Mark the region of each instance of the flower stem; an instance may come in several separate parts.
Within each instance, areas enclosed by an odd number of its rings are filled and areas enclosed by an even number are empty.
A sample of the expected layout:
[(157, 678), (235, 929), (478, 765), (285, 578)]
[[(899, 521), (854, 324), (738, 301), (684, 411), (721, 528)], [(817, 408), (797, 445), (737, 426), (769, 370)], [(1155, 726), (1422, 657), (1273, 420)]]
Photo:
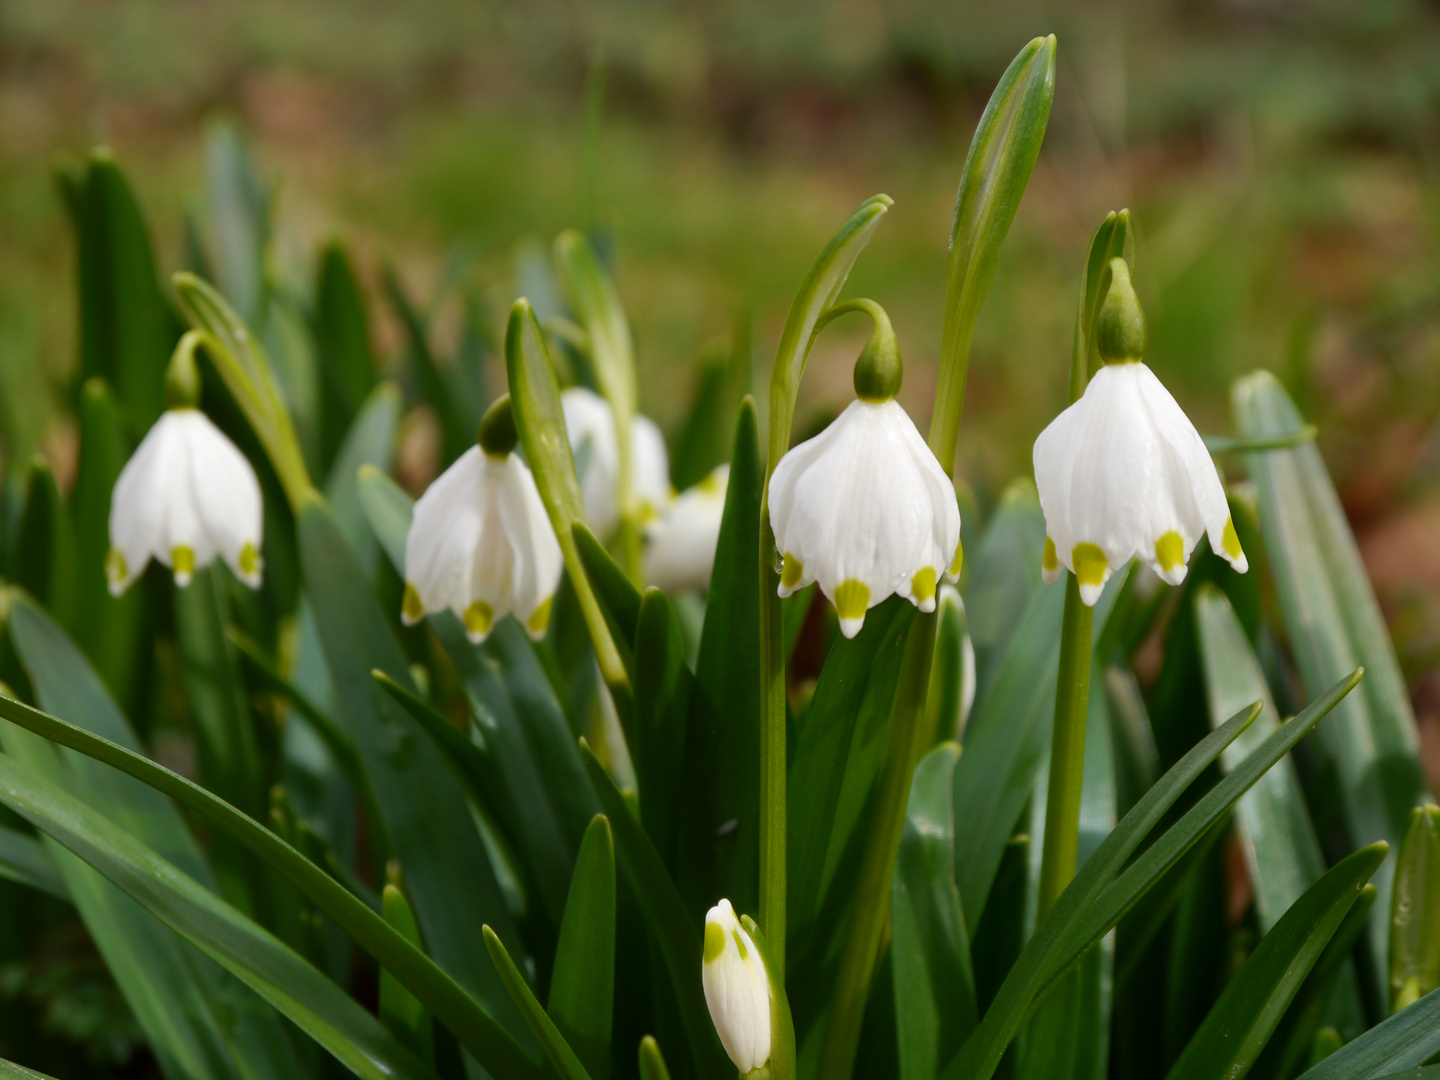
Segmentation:
[(819, 1077), (850, 1078), (872, 980), (889, 916), (891, 884), (899, 852), (912, 778), (919, 760), (934, 741), (934, 730), (927, 721), (926, 701), (938, 618), (934, 613), (918, 615), (909, 632), (891, 714), (886, 754), (859, 874), (855, 883), (853, 905), (839, 964), (823, 1044)]
[(759, 862), (759, 924), (771, 946), (771, 963), (778, 973), (777, 985), (784, 986), (786, 923), (787, 746), (783, 610), (777, 591), (777, 555), (768, 512), (768, 478), (761, 506), (760, 617), (761, 692), (759, 778), (759, 817), (760, 839)]
[(1052, 738), (1043, 853), (1039, 885), (1037, 918), (1043, 917), (1074, 876), (1077, 861), (1078, 833), (1084, 765), (1085, 736), (1092, 652), (1093, 609), (1082, 602), (1076, 577), (1068, 572)]

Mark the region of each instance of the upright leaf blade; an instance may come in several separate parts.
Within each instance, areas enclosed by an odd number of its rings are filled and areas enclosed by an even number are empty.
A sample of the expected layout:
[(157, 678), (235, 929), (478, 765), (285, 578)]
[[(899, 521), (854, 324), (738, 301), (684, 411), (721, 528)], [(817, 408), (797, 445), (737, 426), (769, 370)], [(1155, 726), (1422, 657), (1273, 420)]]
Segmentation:
[(977, 1008), (969, 941), (953, 871), (953, 769), (961, 751), (955, 743), (942, 743), (921, 761), (914, 778), (892, 891), (891, 912), (891, 957), (892, 961), (900, 1080), (931, 1080), (961, 1045), (976, 1023)]
[(610, 1073), (610, 1046), (615, 978), (616, 886), (613, 839), (607, 818), (597, 814), (587, 830), (577, 858), (561, 926), (546, 1011), (594, 1080), (607, 1080)]
[(1248, 1072), (1309, 972), (1363, 888), (1388, 853), (1388, 845), (1381, 842), (1354, 853), (1325, 874), (1298, 899), (1273, 926), (1220, 997), (1168, 1075), (1168, 1080), (1238, 1080)]
[(324, 976), (277, 939), (223, 903), (214, 894), (88, 806), (43, 779), (9, 755), (0, 755), (0, 799), (125, 891), (140, 906), (204, 952), (271, 1003), (358, 1075), (376, 1080), (395, 1077), (433, 1078), (433, 1073), (405, 1049), (378, 1022)]
[(322, 252), (315, 288), (314, 332), (324, 388), (322, 415), (322, 460), (328, 463), (376, 381), (376, 369), (370, 342), (368, 314), (347, 250), (338, 240), (331, 240)]
[[(1339, 500), (1316, 446), (1308, 442), (1290, 449), (1247, 455), (1247, 465), (1258, 489), (1261, 519), (1288, 637), (1307, 692), (1313, 696), (1346, 670), (1362, 664), (1368, 673), (1360, 694), (1349, 697), (1313, 747), (1322, 762), (1321, 775), (1335, 778), (1312, 802), (1314, 808), (1335, 810), (1330, 819), (1316, 821), (1323, 841), (1349, 847), (1382, 838), (1397, 846), (1408, 826), (1410, 809), (1427, 798), (1412, 706), (1377, 603)], [(1276, 379), (1265, 371), (1238, 380), (1231, 393), (1239, 432), (1247, 438), (1275, 438), (1302, 429), (1303, 419)], [(1375, 875), (1379, 899), (1371, 914), (1369, 942), (1374, 999), (1382, 1001), (1388, 992), (1383, 979), (1394, 867), (1386, 865)]]
[(1440, 813), (1433, 805), (1412, 810), (1410, 827), (1400, 848), (1390, 923), (1389, 977), (1392, 1011), (1399, 1011), (1440, 986)]

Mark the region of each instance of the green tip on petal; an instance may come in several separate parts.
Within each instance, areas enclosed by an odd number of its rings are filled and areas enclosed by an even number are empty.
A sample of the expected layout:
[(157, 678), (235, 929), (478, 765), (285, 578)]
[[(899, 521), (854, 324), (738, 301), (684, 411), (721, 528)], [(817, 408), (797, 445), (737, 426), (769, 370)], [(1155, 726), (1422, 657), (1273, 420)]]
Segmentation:
[(1156, 560), (1164, 571), (1169, 571), (1175, 569), (1184, 563), (1185, 554), (1183, 540), (1179, 533), (1174, 530), (1170, 530), (1161, 536), (1157, 541), (1155, 547)]
[(104, 564), (107, 580), (112, 587), (117, 586), (128, 577), (128, 566), (123, 553), (119, 548), (111, 547), (107, 553)]
[(537, 638), (543, 635), (548, 627), (552, 611), (553, 597), (549, 597), (542, 602), (529, 617), (525, 623), (527, 629), (532, 636)]
[(844, 582), (836, 589), (834, 601), (839, 617), (843, 620), (862, 619), (868, 609), (869, 593), (868, 587), (860, 581), (851, 579)]
[(1042, 557), (1042, 569), (1048, 573), (1052, 573), (1059, 569), (1058, 554), (1053, 539), (1047, 535), (1045, 541)]
[(1239, 559), (1243, 553), (1241, 545), (1232, 518), (1227, 518), (1222, 537), (1222, 547), (1225, 553), (1232, 559)]
[(748, 949), (743, 938), (738, 929), (732, 929), (731, 935), (738, 949), (741, 960), (748, 960)]
[(713, 962), (723, 953), (725, 941), (725, 931), (717, 922), (707, 922), (705, 927), (703, 959), (705, 963)]
[(405, 584), (402, 602), (402, 615), (407, 623), (412, 624), (419, 621), (424, 615), (424, 605), (414, 585), (408, 582)]
[(781, 585), (787, 589), (794, 589), (803, 578), (803, 562), (788, 552), (783, 555), (781, 574)]
[(254, 577), (260, 573), (260, 555), (253, 542), (246, 542), (242, 548), (238, 561), (241, 572), (247, 576)]
[(934, 568), (926, 567), (915, 572), (911, 580), (912, 594), (916, 601), (923, 604), (934, 599), (936, 591), (937, 576)]
[(466, 609), (463, 620), (467, 634), (471, 638), (475, 640), (483, 639), (488, 633), (493, 621), (493, 608), (483, 600), (476, 600)]
[(958, 581), (963, 567), (964, 557), (963, 542), (958, 540), (954, 557), (949, 567), (946, 572), (946, 576), (952, 581)]
[(1096, 342), (1101, 358), (1107, 362), (1129, 362), (1142, 360), (1146, 352), (1148, 333), (1144, 314), (1132, 285), (1128, 263), (1123, 258), (1115, 257), (1109, 263), (1110, 284), (1098, 316), (1096, 327)]
[(173, 574), (176, 584), (182, 587), (187, 586), (192, 579), (195, 568), (195, 554), (192, 548), (184, 545), (178, 545), (173, 549), (171, 554)]
[(1080, 586), (1098, 586), (1103, 585), (1108, 564), (1105, 554), (1099, 546), (1091, 543), (1076, 544), (1072, 552), (1072, 566)]

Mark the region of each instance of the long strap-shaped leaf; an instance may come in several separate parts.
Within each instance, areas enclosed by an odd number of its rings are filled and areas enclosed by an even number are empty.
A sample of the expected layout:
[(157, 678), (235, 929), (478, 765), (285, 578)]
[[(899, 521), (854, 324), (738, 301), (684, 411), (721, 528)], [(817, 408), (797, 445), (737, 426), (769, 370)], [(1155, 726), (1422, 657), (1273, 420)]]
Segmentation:
[(1080, 870), (1039, 926), (1010, 972), (980, 1026), (941, 1075), (947, 1080), (988, 1080), (1043, 988), (1064, 972), (1095, 941), (1105, 934), (1168, 866), (1180, 857), (1251, 784), (1357, 684), (1362, 673), (1358, 670), (1301, 713), (1207, 795), (1122, 875), (1112, 883), (1111, 879), (1186, 787), (1259, 715), (1258, 702), (1206, 736), (1136, 803)]
[(607, 772), (582, 740), (582, 755), (593, 785), (612, 827), (621, 862), (653, 932), (671, 980), (698, 1075), (719, 1080), (731, 1070), (718, 1065), (723, 1059), (704, 998), (701, 981), (702, 941), (658, 855)]
[(1328, 942), (1389, 850), (1383, 841), (1357, 851), (1328, 871), (1285, 912), (1226, 988), (1169, 1073), (1167, 1080), (1236, 1080), (1247, 1073)]
[(8, 1061), (0, 1060), (0, 1080), (53, 1080), (53, 1078)]
[(201, 787), (138, 754), (10, 698), (0, 697), (0, 717), (121, 771), (179, 801), (231, 835), (276, 869), (419, 999), (481, 1063), (500, 1076), (536, 1077), (536, 1067), (474, 997), (353, 894), (282, 839)]
[(1436, 990), (1368, 1031), (1303, 1074), (1299, 1080), (1384, 1080), (1400, 1076), (1428, 1076), (1431, 1070), (1423, 1070), (1419, 1073), (1400, 1072), (1422, 1064), (1440, 1052), (1440, 990)]
[(487, 948), (504, 984), (559, 1075), (565, 1080), (590, 1080), (589, 1076), (573, 1050), (568, 1044), (532, 992), (498, 937), (487, 925), (483, 929)]
[(89, 806), (46, 781), (11, 757), (0, 753), (0, 800), (106, 877), (157, 918), (206, 953), (296, 1023), (357, 1075), (376, 1080), (399, 1077), (433, 1080), (434, 1074), (366, 1011), (294, 951)]

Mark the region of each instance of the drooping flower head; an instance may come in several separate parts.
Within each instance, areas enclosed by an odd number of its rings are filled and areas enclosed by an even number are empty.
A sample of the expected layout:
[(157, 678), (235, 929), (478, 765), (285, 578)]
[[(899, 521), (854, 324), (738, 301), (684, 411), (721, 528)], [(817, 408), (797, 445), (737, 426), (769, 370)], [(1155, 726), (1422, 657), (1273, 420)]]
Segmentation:
[(770, 1058), (772, 1042), (769, 977), (756, 945), (737, 918), (729, 901), (723, 898), (706, 915), (702, 975), (703, 989), (710, 1014), (722, 1044), (738, 1071), (743, 1074), (763, 1066)]
[(194, 573), (220, 558), (252, 589), (261, 586), (262, 498), (256, 472), (239, 449), (198, 409), (199, 381), (191, 349), (181, 343), (166, 375), (167, 411), (156, 421), (120, 474), (113, 490), (109, 520), (110, 547), (104, 566), (110, 593), (118, 597), (141, 575), (152, 558), (172, 569), (176, 585), (188, 586)]
[(646, 529), (647, 545), (644, 558), (645, 576), (649, 583), (669, 592), (691, 589), (703, 590), (709, 586), (723, 515), (728, 485), (729, 465), (721, 465), (699, 482), (679, 495)]
[[(584, 387), (571, 387), (561, 393), (561, 405), (572, 450), (578, 455), (588, 446), (578, 463), (581, 467), (581, 492), (587, 523), (596, 535), (603, 538), (615, 528), (619, 518), (618, 494), (619, 452), (613, 409), (605, 399)], [(645, 516), (657, 514), (672, 497), (664, 435), (651, 419), (637, 414), (633, 417), (631, 431), (631, 489)]]
[(903, 376), (898, 345), (883, 309), (863, 300), (876, 328), (855, 367), (854, 383), (858, 398), (822, 433), (786, 452), (771, 476), (768, 499), (777, 550), (783, 556), (779, 593), (783, 598), (815, 581), (836, 606), (843, 635), (852, 639), (861, 629), (867, 610), (898, 592), (924, 611), (934, 611), (939, 582), (957, 578), (960, 564), (960, 513), (953, 485), (905, 410), (894, 400)]
[(513, 452), (518, 438), (508, 395), (490, 407), (481, 421), (477, 445), (464, 452), (417, 500), (406, 544), (402, 622), (411, 626), (428, 613), (449, 609), (462, 619), (468, 638), (477, 644), (485, 640), (497, 620), (513, 612), (536, 640), (548, 627), (551, 604), (562, 571), (562, 554), (529, 468)]
[(1134, 557), (1149, 565), (1167, 582), (1178, 585), (1186, 577), (1188, 556), (1202, 536), (1208, 536), (1213, 551), (1242, 573), (1248, 569), (1214, 462), (1192, 423), (1143, 360), (1146, 338), (1144, 316), (1135, 297), (1126, 261), (1116, 257), (1110, 264), (1112, 281), (1095, 328), (1104, 363), (1081, 395), (1040, 434), (1033, 451), (1035, 479), (1048, 530), (1041, 568), (1046, 582), (1055, 581), (1065, 568), (1076, 574), (1082, 600), (1093, 607), (1110, 575)]

